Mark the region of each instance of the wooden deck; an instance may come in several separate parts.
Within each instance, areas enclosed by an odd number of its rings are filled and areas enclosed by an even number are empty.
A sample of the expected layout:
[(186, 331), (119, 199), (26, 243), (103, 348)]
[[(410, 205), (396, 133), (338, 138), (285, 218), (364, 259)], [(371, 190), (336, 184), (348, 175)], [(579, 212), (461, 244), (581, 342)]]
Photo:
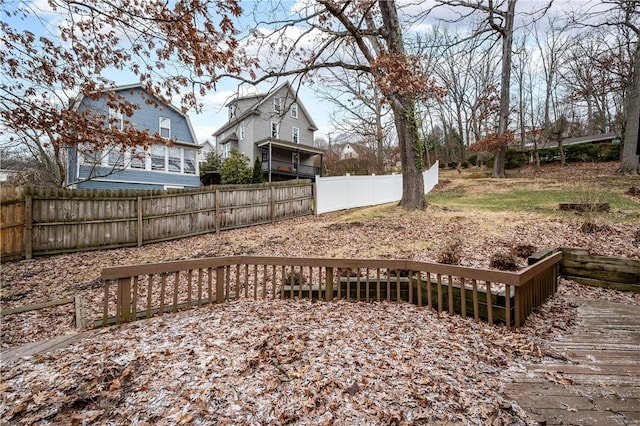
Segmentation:
[(580, 425), (640, 425), (640, 306), (635, 306), (577, 298), (571, 298), (578, 306), (578, 328), (571, 334), (563, 336), (548, 344), (551, 350), (568, 360), (557, 359), (527, 366), (527, 371), (516, 377), (513, 383), (505, 384), (503, 391), (508, 398), (516, 401), (541, 425), (563, 424)]
[(3, 348), (0, 352), (0, 356), (3, 365), (9, 365), (25, 357), (33, 356), (37, 354), (44, 353), (65, 347), (79, 340), (95, 334), (96, 330), (89, 330), (84, 332), (72, 333), (59, 336), (43, 341), (25, 344), (18, 347), (8, 348)]

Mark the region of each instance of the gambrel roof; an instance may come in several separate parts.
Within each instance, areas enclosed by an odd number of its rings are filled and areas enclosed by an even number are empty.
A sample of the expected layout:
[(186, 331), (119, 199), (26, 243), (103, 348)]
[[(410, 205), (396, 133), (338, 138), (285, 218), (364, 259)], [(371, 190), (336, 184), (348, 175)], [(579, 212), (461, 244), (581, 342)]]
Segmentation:
[[(181, 109), (171, 103), (164, 102), (159, 98), (146, 90), (141, 83), (134, 83), (132, 84), (115, 86), (101, 90), (97, 90), (91, 93), (105, 93), (110, 91), (117, 92), (139, 90), (144, 92), (155, 99), (159, 105), (161, 105), (171, 109), (184, 118), (193, 141), (197, 144), (197, 139), (189, 117), (187, 114), (183, 113)], [(75, 112), (78, 109), (85, 97), (85, 94), (79, 94), (74, 101), (72, 107)]]

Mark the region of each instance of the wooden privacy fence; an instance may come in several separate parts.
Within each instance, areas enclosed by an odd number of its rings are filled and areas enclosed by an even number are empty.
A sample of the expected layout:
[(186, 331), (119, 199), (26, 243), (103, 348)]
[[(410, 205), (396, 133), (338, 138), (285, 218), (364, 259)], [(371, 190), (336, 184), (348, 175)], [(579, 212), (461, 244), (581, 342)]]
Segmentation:
[(13, 197), (5, 197), (6, 188), (2, 188), (2, 225), (0, 229), (2, 245), (1, 257), (3, 261), (57, 253), (136, 246), (205, 233), (272, 222), (313, 213), (313, 184), (308, 180), (252, 185), (224, 185), (188, 190), (150, 191), (118, 190), (67, 190), (52, 188), (27, 188), (19, 194), (13, 193)]
[(24, 213), (25, 201), (23, 196), (24, 190), (22, 187), (3, 187), (0, 188), (0, 248), (2, 260), (12, 260), (19, 259), (23, 253)]
[(100, 326), (131, 321), (211, 303), (218, 303), (241, 298), (259, 299), (268, 298), (308, 298), (329, 301), (339, 298), (361, 301), (404, 301), (446, 312), (510, 326), (520, 327), (532, 311), (556, 291), (559, 263), (563, 254), (556, 253), (518, 272), (507, 272), (414, 261), (398, 260), (295, 258), (236, 256), (103, 268), (104, 295), (101, 319), (96, 320), (95, 325)]

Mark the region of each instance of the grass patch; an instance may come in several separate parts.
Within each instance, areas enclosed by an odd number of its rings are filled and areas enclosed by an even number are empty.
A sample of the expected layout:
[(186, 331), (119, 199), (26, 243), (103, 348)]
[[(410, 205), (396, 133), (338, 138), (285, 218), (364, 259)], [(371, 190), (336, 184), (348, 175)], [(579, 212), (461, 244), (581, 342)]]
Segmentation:
[[(427, 195), (427, 203), (443, 207), (463, 209), (477, 209), (495, 212), (516, 212), (558, 216), (564, 216), (575, 214), (559, 211), (558, 205), (562, 202), (579, 202), (580, 196), (575, 190), (557, 189), (515, 189), (510, 191), (497, 193), (468, 191), (462, 195), (458, 192), (452, 193), (443, 192)], [(640, 208), (638, 203), (618, 193), (611, 192), (603, 196), (603, 201), (610, 204), (612, 212), (616, 213), (617, 220), (624, 221), (631, 221), (640, 219)]]

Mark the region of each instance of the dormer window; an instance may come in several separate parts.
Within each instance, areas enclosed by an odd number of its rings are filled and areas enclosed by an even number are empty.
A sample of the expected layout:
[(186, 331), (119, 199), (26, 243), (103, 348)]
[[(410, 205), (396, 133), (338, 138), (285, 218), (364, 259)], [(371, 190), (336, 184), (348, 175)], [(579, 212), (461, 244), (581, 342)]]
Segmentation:
[(229, 121), (234, 120), (232, 119), (236, 118), (237, 105), (233, 104), (234, 105), (229, 105), (228, 109), (229, 115)]
[(281, 102), (281, 98), (275, 97), (273, 99), (273, 111), (279, 113), (281, 112), (282, 107)]
[(160, 126), (159, 124), (160, 130), (160, 136), (164, 138), (170, 139), (171, 137), (171, 122), (170, 118), (164, 117), (160, 117), (159, 120)]
[(291, 117), (297, 119), (298, 117), (298, 107), (297, 103), (293, 103), (291, 106), (290, 113)]

